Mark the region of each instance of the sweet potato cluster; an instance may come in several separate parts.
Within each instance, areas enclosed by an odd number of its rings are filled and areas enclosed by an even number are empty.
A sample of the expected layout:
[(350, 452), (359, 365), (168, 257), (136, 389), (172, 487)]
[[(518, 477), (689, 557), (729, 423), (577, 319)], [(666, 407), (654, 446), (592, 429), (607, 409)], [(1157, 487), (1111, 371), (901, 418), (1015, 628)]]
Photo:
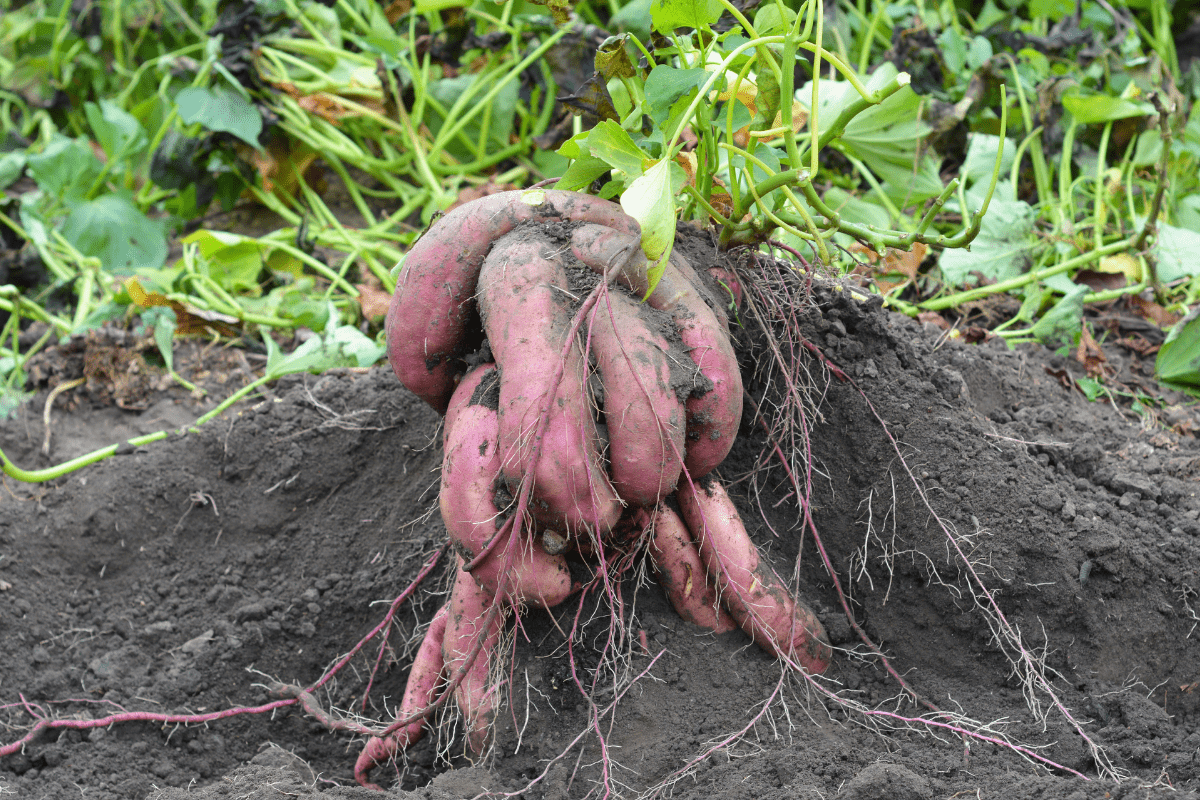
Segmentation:
[(550, 190), (494, 194), (459, 207), (436, 221), (409, 252), (387, 317), (388, 357), (401, 382), (445, 416), (440, 505), (459, 563), (450, 603), (436, 617), (417, 655), (393, 734), (369, 741), (355, 770), (364, 785), (369, 769), (415, 741), (425, 725), (422, 713), (443, 692), (451, 690), (466, 719), (468, 748), (483, 751), (496, 699), (487, 675), (506, 609), (532, 605), (552, 608), (578, 589), (570, 561), (584, 562), (614, 541), (616, 529), (640, 531), (673, 606), (686, 620), (723, 632), (740, 626), (764, 648), (814, 673), (826, 669), (830, 655), (820, 623), (759, 556), (731, 501), (711, 474), (729, 452), (742, 417), (742, 383), (729, 332), (727, 306), (739, 293), (733, 277), (723, 272), (720, 283), (675, 253), (651, 292), (637, 224), (615, 204), (582, 194)]

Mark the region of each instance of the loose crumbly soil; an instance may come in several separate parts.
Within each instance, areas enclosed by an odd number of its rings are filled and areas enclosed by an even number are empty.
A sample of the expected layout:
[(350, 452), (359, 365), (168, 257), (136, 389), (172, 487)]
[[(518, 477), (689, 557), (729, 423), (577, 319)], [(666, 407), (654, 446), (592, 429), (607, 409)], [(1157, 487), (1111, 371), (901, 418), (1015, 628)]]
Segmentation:
[[(940, 707), (970, 716), (1093, 780), (1037, 768), (1008, 749), (915, 731), (875, 731), (860, 718), (820, 706), (796, 680), (743, 739), (712, 754), (684, 778), (674, 772), (750, 719), (779, 681), (779, 666), (740, 632), (714, 637), (679, 620), (654, 584), (623, 579), (624, 615), (634, 634), (632, 669), (651, 664), (637, 640), (640, 631), (658, 662), (625, 694), (613, 723), (604, 722), (613, 796), (633, 797), (668, 780), (675, 798), (1142, 798), (1175, 789), (1192, 798), (1200, 791), (1200, 453), (1194, 409), (1175, 414), (1180, 434), (1066, 389), (1051, 373), (1071, 366), (1038, 347), (1009, 353), (1001, 344), (963, 345), (825, 286), (804, 321), (806, 335), (861, 386), (887, 424), (936, 512), (955, 532), (1028, 646), (1043, 657), (1055, 689), (1128, 779), (1118, 785), (1101, 779), (1080, 738), (1041, 695), (1045, 721), (1035, 718), (941, 531), (862, 396), (812, 363), (822, 412), (813, 432), (815, 519), (860, 623), (917, 690)], [(370, 629), (446, 536), (436, 510), (439, 418), (381, 369), (290, 378), (194, 435), (172, 438), (38, 487), (6, 481), (0, 508), (0, 738), (12, 742), (30, 722), (19, 698), (41, 714), (92, 719), (116, 709), (203, 712), (264, 703), (269, 679), (307, 685)], [(353, 785), (352, 766), (361, 741), (323, 728), (296, 707), (190, 727), (135, 723), (47, 735), (0, 763), (0, 793), (30, 799), (375, 797)], [(554, 613), (527, 613), (509, 677), (513, 710), (501, 713), (492, 757), (471, 766), (449, 726), (412, 748), (402, 776), (379, 770), (393, 797), (452, 798), (523, 789), (590, 724), (557, 626), (568, 626), (579, 605), (570, 601)], [(41, 456), (43, 393), (0, 429), (0, 447), (23, 466), (46, 465), (131, 436), (184, 423), (211, 406), (158, 384), (141, 411), (120, 410), (77, 391), (73, 410), (55, 410), (52, 460)], [(795, 501), (778, 471), (748, 478), (766, 444), (748, 413), (734, 454), (721, 471), (759, 543), (786, 575), (801, 546)], [(403, 691), (414, 631), (444, 602), (445, 572), (440, 570), (402, 611), (365, 714), (384, 719)], [(593, 731), (522, 796), (554, 799), (602, 795), (599, 741)], [(831, 675), (844, 695), (880, 709), (919, 714), (873, 660), (839, 651)], [(802, 591), (841, 648), (855, 645), (810, 537), (803, 538)], [(358, 712), (379, 647), (373, 644), (317, 698), (326, 707)], [(592, 616), (574, 656), (586, 678), (609, 626), (604, 612)], [(246, 378), (231, 370), (225, 392)]]

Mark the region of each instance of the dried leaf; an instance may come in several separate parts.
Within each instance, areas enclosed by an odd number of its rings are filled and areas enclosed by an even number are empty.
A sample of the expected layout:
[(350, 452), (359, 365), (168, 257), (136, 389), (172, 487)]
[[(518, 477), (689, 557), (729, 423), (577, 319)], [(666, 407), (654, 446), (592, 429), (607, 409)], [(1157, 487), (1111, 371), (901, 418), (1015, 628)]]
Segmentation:
[(280, 136), (272, 138), (266, 148), (247, 152), (242, 151), (246, 160), (253, 164), (261, 179), (264, 191), (270, 192), (282, 197), (293, 197), (298, 193), (300, 176), (306, 176), (317, 160), (317, 154), (305, 145)]
[(730, 193), (723, 191), (714, 191), (710, 194), (709, 201), (714, 209), (728, 219), (734, 213), (734, 206)]
[(987, 340), (991, 334), (987, 329), (979, 326), (969, 326), (962, 331), (962, 340), (968, 344), (977, 344)]
[(240, 334), (238, 318), (216, 312), (199, 309), (168, 298), (160, 293), (146, 291), (136, 277), (129, 277), (124, 281), (124, 286), (134, 304), (141, 308), (148, 308), (161, 306), (171, 308), (176, 316), (176, 331), (178, 335), (209, 335), (214, 331), (226, 336), (236, 336)]
[(629, 40), (629, 34), (622, 35), (610, 37), (603, 42), (597, 50), (594, 59), (594, 70), (603, 76), (606, 81), (615, 77), (624, 78), (632, 78), (637, 74), (626, 49), (626, 44)]
[(1083, 365), (1088, 376), (1097, 379), (1103, 378), (1108, 372), (1107, 360), (1101, 348), (1092, 335), (1089, 326), (1085, 324), (1081, 326), (1081, 336), (1074, 355), (1076, 360)]
[(1144, 298), (1138, 295), (1132, 295), (1127, 298), (1129, 306), (1143, 317), (1161, 328), (1166, 329), (1175, 325), (1182, 317), (1178, 314), (1170, 312), (1160, 305), (1152, 300)]
[(681, 152), (676, 156), (675, 160), (683, 169), (686, 174), (685, 186), (694, 186), (697, 167), (697, 159), (695, 153), (690, 150), (685, 152)]
[(1126, 276), (1119, 271), (1081, 270), (1075, 274), (1073, 279), (1076, 284), (1085, 285), (1093, 292), (1103, 292), (1122, 288), (1127, 285)]
[(389, 23), (394, 25), (399, 19), (412, 10), (413, 4), (412, 0), (394, 0), (384, 8), (384, 13)]
[(1053, 369), (1046, 365), (1044, 369), (1047, 374), (1055, 378), (1062, 387), (1069, 390), (1076, 387), (1068, 372), (1064, 369)]
[[(905, 251), (889, 247), (882, 258), (873, 249), (861, 244), (851, 245), (851, 252), (860, 257), (870, 266), (870, 276), (880, 292), (885, 296), (908, 285), (916, 279), (919, 268), (927, 252), (927, 245), (917, 242), (910, 250)], [(862, 274), (860, 266), (855, 272)]]
[(951, 325), (940, 313), (932, 311), (918, 313), (918, 320), (924, 325), (932, 325), (942, 330), (949, 330)]
[(574, 113), (582, 115), (585, 129), (592, 127), (599, 122), (607, 120), (621, 121), (605, 82), (598, 73), (594, 73), (579, 89), (576, 93), (558, 97), (558, 101)]
[(1152, 343), (1139, 334), (1133, 334), (1129, 336), (1121, 338), (1116, 340), (1116, 344), (1125, 348), (1128, 350), (1144, 357), (1154, 354), (1160, 349), (1160, 345)]
[(357, 284), (356, 287), (360, 292), (358, 300), (364, 319), (373, 320), (386, 316), (391, 300), (391, 295), (378, 286), (369, 284)]

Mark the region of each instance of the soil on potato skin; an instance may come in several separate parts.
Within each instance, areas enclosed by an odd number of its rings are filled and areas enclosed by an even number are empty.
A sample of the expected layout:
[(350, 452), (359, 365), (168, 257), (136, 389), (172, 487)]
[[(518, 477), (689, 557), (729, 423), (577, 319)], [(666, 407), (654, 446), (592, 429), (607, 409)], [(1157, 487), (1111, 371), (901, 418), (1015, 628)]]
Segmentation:
[[(798, 681), (784, 682), (779, 702), (737, 743), (718, 749), (683, 778), (675, 772), (746, 723), (779, 684), (780, 667), (740, 631), (716, 637), (680, 621), (655, 585), (623, 579), (624, 615), (659, 660), (623, 697), (614, 723), (602, 726), (614, 796), (632, 797), (667, 780), (675, 798), (1141, 798), (1176, 789), (1180, 799), (1200, 792), (1200, 441), (1134, 421), (1110, 405), (1087, 402), (1046, 374), (1047, 352), (950, 343), (839, 288), (818, 287), (805, 334), (862, 386), (896, 439), (936, 513), (957, 533), (1005, 613), (1045, 663), (1056, 692), (1128, 778), (1118, 785), (1099, 779), (1086, 747), (1057, 711), (1035, 718), (936, 521), (924, 505), (885, 433), (856, 389), (811, 367), (823, 397), (813, 434), (815, 520), (859, 621), (916, 689), (939, 706), (981, 720), (1093, 781), (1037, 769), (1007, 749), (912, 731), (871, 731), (859, 717), (817, 704)], [(7, 482), (0, 503), (0, 738), (11, 742), (31, 720), (17, 704), (22, 696), (40, 713), (91, 719), (121, 708), (198, 713), (267, 702), (268, 679), (307, 685), (365, 634), (446, 536), (436, 506), (440, 419), (381, 369), (283, 379), (266, 399), (216, 421), (197, 434), (161, 442), (38, 487)], [(296, 707), (190, 727), (137, 723), (43, 735), (20, 754), (0, 759), (0, 791), (21, 798), (181, 798), (379, 797), (353, 785), (352, 769), (361, 741), (327, 731)], [(493, 756), (472, 766), (449, 724), (411, 749), (399, 784), (390, 768), (375, 771), (394, 797), (455, 798), (523, 789), (523, 798), (573, 798), (602, 794), (601, 751), (557, 626), (569, 627), (579, 605), (571, 600), (553, 613), (529, 612), (515, 646), (510, 709), (499, 714)], [(786, 575), (801, 545), (794, 500), (777, 469), (750, 478), (766, 443), (747, 412), (739, 442), (721, 471), (760, 547)], [(55, 414), (55, 460), (194, 418), (197, 404), (166, 392), (141, 414), (89, 407)], [(445, 568), (403, 610), (365, 713), (385, 719), (403, 691), (414, 632), (444, 601)], [(843, 694), (878, 709), (918, 715), (875, 661), (839, 651), (830, 674)], [(804, 537), (801, 589), (841, 648), (856, 644), (810, 538)], [(0, 427), (0, 446), (20, 465), (40, 464), (42, 396)], [(358, 712), (379, 646), (372, 643), (317, 700)], [(585, 681), (609, 630), (607, 616), (584, 608), (588, 624), (573, 657)], [(630, 667), (640, 672), (652, 662), (635, 641)], [(584, 747), (551, 764), (582, 731)], [(602, 682), (595, 697), (606, 705), (613, 694)]]

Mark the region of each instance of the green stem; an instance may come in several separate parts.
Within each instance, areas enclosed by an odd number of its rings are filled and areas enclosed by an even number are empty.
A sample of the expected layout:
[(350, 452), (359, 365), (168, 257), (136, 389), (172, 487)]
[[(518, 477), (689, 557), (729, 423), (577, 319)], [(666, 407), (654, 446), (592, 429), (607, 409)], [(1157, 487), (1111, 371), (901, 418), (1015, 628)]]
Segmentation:
[(1009, 291), (1082, 266), (1105, 256), (1130, 248), (1132, 241), (1128, 239), (1123, 239), (1042, 270), (1032, 272), (990, 285), (934, 299), (921, 303), (920, 307), (927, 310), (941, 310), (992, 295)]
[(3, 466), (3, 473), (14, 479), (29, 483), (38, 483), (56, 479), (82, 468), (106, 459), (127, 448), (133, 449), (164, 439), (174, 433), (185, 434), (197, 432), (200, 427), (258, 388), (276, 378), (278, 376), (262, 376), (228, 397), (219, 405), (199, 418), (189, 427), (173, 431), (163, 430), (127, 440), (125, 444), (113, 444), (51, 467), (39, 470), (25, 470), (14, 465), (4, 452), (0, 449), (0, 462)]

